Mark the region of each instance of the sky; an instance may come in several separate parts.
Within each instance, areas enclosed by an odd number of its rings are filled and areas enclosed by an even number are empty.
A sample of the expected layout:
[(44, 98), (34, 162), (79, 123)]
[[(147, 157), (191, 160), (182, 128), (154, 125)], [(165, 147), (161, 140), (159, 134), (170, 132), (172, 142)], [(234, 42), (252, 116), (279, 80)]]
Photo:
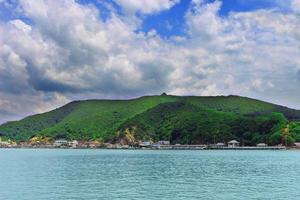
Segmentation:
[(20, 119), (26, 116), (51, 110), (74, 100), (89, 99), (125, 99), (148, 95), (156, 95), (164, 92), (175, 95), (236, 95), (252, 97), (300, 110), (300, 0), (0, 0), (0, 123)]

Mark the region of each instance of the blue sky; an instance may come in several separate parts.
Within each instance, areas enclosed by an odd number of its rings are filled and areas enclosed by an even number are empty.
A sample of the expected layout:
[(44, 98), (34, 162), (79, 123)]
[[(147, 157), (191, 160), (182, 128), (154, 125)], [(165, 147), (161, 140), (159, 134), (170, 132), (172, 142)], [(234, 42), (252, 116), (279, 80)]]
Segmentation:
[[(146, 16), (143, 21), (143, 27), (142, 25), (144, 31), (148, 31), (154, 29), (160, 34), (164, 36), (180, 35), (184, 34), (184, 18), (185, 14), (189, 8), (191, 0), (184, 0), (174, 6), (170, 9), (156, 14)], [(288, 11), (288, 1), (284, 4), (279, 1), (273, 0), (223, 0), (221, 8), (218, 14), (222, 17), (227, 17), (230, 12), (247, 12), (259, 9), (277, 9), (286, 12)], [(212, 2), (215, 0), (207, 0), (207, 2)]]
[(124, 99), (147, 95), (161, 94), (163, 92), (176, 95), (236, 95), (252, 97), (300, 109), (300, 56), (300, 18), (300, 0), (294, 0), (115, 0), (0, 0), (0, 123), (7, 120), (18, 119), (27, 115), (47, 111), (74, 100), (94, 98), (105, 98)]
[[(147, 32), (154, 29), (161, 35), (164, 37), (167, 37), (175, 35), (185, 35), (184, 17), (190, 6), (192, 0), (182, 0), (171, 8), (160, 12), (147, 15), (139, 14), (143, 20), (141, 30)], [(221, 8), (218, 13), (222, 17), (226, 17), (232, 12), (249, 12), (260, 9), (274, 9), (279, 10), (283, 12), (289, 12), (290, 8), (290, 4), (289, 0), (221, 0), (222, 4)], [(93, 0), (79, 0), (80, 3), (85, 4), (95, 4), (101, 11), (101, 17), (105, 19), (110, 15), (110, 11), (101, 2)], [(111, 0), (107, 0), (106, 3), (111, 3), (118, 12), (118, 13), (122, 14), (122, 7), (117, 4)], [(216, 0), (204, 0), (208, 3), (214, 2)]]
[[(167, 37), (175, 35), (185, 35), (184, 17), (190, 6), (192, 0), (182, 0), (176, 4), (168, 10), (164, 10), (158, 13), (154, 13), (149, 15), (144, 15), (142, 14), (138, 15), (142, 18), (142, 22), (141, 31), (147, 32), (154, 29), (161, 35), (164, 37)], [(290, 4), (289, 0), (221, 0), (222, 4), (221, 8), (218, 13), (222, 17), (227, 17), (230, 12), (247, 12), (256, 10), (261, 9), (274, 9), (279, 10), (283, 12), (290, 12)], [(111, 10), (105, 5), (111, 4), (120, 15), (124, 14), (121, 6), (116, 3), (112, 0), (77, 0), (78, 3), (85, 5), (91, 4), (95, 6), (100, 10), (100, 17), (105, 20), (110, 16)], [(30, 23), (30, 19), (16, 13), (17, 4), (15, 0), (8, 0), (13, 6), (12, 8), (8, 8), (1, 4), (0, 5), (0, 19), (6, 21), (13, 19), (18, 17), (24, 20), (28, 23)], [(205, 0), (206, 2), (210, 3), (216, 0)], [(13, 8), (15, 11), (11, 12)]]

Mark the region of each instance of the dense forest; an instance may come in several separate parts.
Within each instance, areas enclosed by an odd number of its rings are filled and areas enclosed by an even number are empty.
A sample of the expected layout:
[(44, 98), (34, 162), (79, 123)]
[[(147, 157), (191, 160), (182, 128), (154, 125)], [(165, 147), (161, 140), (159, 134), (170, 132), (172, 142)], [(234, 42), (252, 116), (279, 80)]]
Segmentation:
[(168, 140), (174, 144), (178, 143), (185, 144), (211, 144), (219, 142), (226, 142), (232, 139), (239, 140), (242, 145), (254, 145), (262, 142), (272, 145), (283, 143), (292, 144), (296, 141), (300, 141), (300, 111), (277, 105), (249, 98), (236, 96), (227, 96), (205, 97), (190, 96), (183, 97), (163, 94), (158, 96), (147, 96), (135, 99), (127, 100), (97, 100), (75, 101), (53, 111), (28, 117), (18, 121), (6, 123), (0, 126), (0, 136), (18, 141), (27, 141), (36, 136), (43, 136), (54, 140), (58, 138), (85, 140), (97, 140), (103, 142), (124, 142), (128, 144), (135, 144), (140, 140), (150, 140), (154, 142), (160, 140)]
[[(241, 115), (201, 108), (195, 106), (190, 104), (179, 102), (165, 103), (138, 115), (122, 124), (120, 129), (119, 138), (136, 138), (136, 140), (169, 140), (174, 144), (178, 143), (185, 144), (213, 144), (219, 142), (226, 142), (232, 139), (239, 140), (244, 145), (255, 145), (258, 143), (267, 143), (271, 145), (276, 145), (286, 141), (290, 144), (300, 139), (300, 127), (298, 123), (294, 122), (290, 123), (282, 113), (277, 112), (273, 112), (267, 115)], [(290, 134), (285, 138), (282, 132), (288, 125)], [(137, 141), (131, 141), (129, 139), (127, 143), (134, 143)]]

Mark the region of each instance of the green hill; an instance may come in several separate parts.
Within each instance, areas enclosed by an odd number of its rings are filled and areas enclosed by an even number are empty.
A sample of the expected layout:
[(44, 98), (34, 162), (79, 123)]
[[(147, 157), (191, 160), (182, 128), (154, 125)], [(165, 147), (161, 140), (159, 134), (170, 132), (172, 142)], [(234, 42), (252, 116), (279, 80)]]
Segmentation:
[(189, 103), (183, 102), (173, 102), (161, 104), (128, 120), (121, 125), (119, 129), (118, 136), (119, 140), (123, 139), (128, 140), (126, 143), (136, 143), (140, 140), (153, 140), (151, 141), (167, 140), (174, 144), (178, 143), (183, 144), (210, 144), (220, 142), (226, 142), (233, 139), (240, 140), (245, 145), (254, 145), (258, 143), (265, 142), (275, 144), (279, 143), (281, 139), (276, 138), (271, 141), (267, 141), (272, 135), (283, 127), (284, 127), (287, 121), (283, 114), (274, 112), (267, 115), (261, 115), (251, 116), (241, 115), (231, 112), (216, 111), (215, 109), (210, 109), (199, 107)]
[(0, 126), (0, 135), (19, 140), (27, 140), (36, 135), (43, 135), (55, 138), (63, 137), (71, 139), (80, 139), (85, 140), (98, 138), (100, 137), (105, 138), (113, 138), (118, 126), (126, 120), (155, 106), (162, 103), (176, 101), (176, 97), (170, 96), (157, 96), (147, 97), (147, 96), (136, 99), (128, 100), (97, 100), (75, 101), (55, 110), (42, 114), (31, 116), (19, 121), (11, 122), (6, 123)]
[(188, 96), (184, 97), (178, 96), (161, 95), (159, 96), (145, 96), (140, 98), (128, 100), (97, 100), (75, 101), (55, 110), (45, 113), (31, 116), (19, 121), (11, 122), (6, 123), (0, 126), (0, 135), (14, 140), (21, 141), (28, 140), (34, 136), (45, 136), (53, 138), (62, 138), (84, 140), (89, 140), (100, 139), (103, 141), (113, 141), (122, 139), (130, 134), (134, 136), (135, 140), (142, 139), (149, 139), (153, 140), (168, 139), (174, 143), (178, 142), (183, 143), (210, 143), (216, 141), (224, 141), (234, 138), (242, 140), (247, 144), (253, 144), (258, 141), (264, 141), (268, 139), (272, 139), (278, 143), (280, 138), (272, 136), (282, 125), (287, 123), (287, 118), (290, 122), (300, 120), (300, 111), (249, 98), (234, 96), (201, 97), (193, 96)]

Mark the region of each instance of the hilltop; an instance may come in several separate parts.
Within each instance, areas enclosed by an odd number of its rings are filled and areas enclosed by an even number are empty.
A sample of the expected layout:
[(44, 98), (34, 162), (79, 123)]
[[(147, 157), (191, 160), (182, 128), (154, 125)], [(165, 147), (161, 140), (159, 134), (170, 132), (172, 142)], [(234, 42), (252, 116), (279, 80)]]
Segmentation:
[(0, 126), (0, 136), (12, 139), (18, 141), (26, 141), (35, 136), (42, 136), (49, 137), (53, 139), (60, 138), (83, 140), (97, 140), (115, 142), (126, 139), (127, 143), (133, 143), (139, 140), (157, 140), (162, 139), (169, 140), (173, 143), (177, 142), (182, 143), (194, 144), (201, 143), (211, 143), (217, 141), (224, 141), (234, 138), (241, 140), (246, 144), (253, 144), (257, 142), (280, 143), (282, 139), (281, 133), (281, 129), (289, 124), (291, 128), (290, 141), (298, 141), (298, 119), (300, 122), (300, 111), (258, 100), (239, 96), (218, 96), (212, 97), (190, 96), (173, 96), (164, 94), (156, 96), (146, 96), (135, 99), (125, 100), (95, 100), (75, 101), (49, 112), (35, 115), (27, 117), (19, 121), (8, 122)]

